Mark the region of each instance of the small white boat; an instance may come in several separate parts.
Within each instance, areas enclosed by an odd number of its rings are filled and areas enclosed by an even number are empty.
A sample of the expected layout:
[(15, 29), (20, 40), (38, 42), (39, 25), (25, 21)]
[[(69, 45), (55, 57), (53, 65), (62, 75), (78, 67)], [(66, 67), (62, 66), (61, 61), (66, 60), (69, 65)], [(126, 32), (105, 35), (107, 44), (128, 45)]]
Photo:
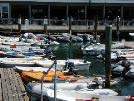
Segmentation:
[[(26, 67), (22, 66), (15, 66), (14, 69), (18, 71), (27, 71), (40, 72), (47, 72), (48, 68), (40, 67), (36, 67), (24, 66)], [(53, 67), (51, 70), (55, 71), (54, 70)]]
[(28, 58), (0, 58), (0, 66), (10, 68), (10, 67), (21, 66), (37, 66), (39, 65), (35, 63), (32, 59)]
[[(116, 52), (112, 51), (111, 54), (111, 62), (113, 62), (118, 61), (119, 57), (118, 59), (118, 54)], [(100, 55), (97, 56), (97, 59), (102, 60), (106, 59), (105, 58), (105, 55), (100, 54)]]
[(12, 46), (10, 45), (22, 46), (31, 46), (31, 43), (18, 42), (3, 42), (0, 44), (5, 45), (7, 45)]
[(134, 49), (115, 49), (115, 52), (116, 50), (119, 56), (120, 57), (124, 57), (129, 60), (134, 60)]
[(29, 46), (25, 47), (27, 46), (23, 46), (9, 45), (0, 45), (0, 50), (3, 51), (11, 51), (22, 52), (31, 51), (29, 50), (35, 51), (44, 52), (44, 49), (40, 49), (40, 47), (35, 47)]
[[(56, 83), (56, 99), (58, 99), (62, 101), (75, 101), (79, 99), (84, 100), (91, 100), (92, 97), (96, 97), (99, 98), (99, 96), (105, 95), (110, 96), (114, 96), (118, 95), (118, 93), (112, 90), (108, 89), (88, 89), (88, 84), (86, 83)], [(54, 100), (54, 84), (52, 83), (43, 83), (43, 88), (42, 92), (44, 97), (48, 97), (49, 100), (52, 101)], [(26, 88), (27, 88), (30, 93), (35, 94), (40, 96), (41, 94), (41, 84), (39, 83), (29, 83)]]
[[(66, 63), (67, 65), (72, 64), (73, 65), (73, 69), (84, 70), (88, 70), (91, 63), (92, 62), (86, 61), (88, 62), (84, 62), (84, 60), (80, 59), (70, 59), (66, 60), (57, 60), (57, 69), (59, 70), (68, 69), (69, 67), (68, 65), (66, 68)], [(44, 60), (37, 61), (35, 60), (36, 63), (43, 66), (44, 67), (49, 68), (54, 62), (55, 61), (51, 60), (46, 59)]]
[[(90, 43), (86, 45), (81, 48), (81, 49), (83, 52), (83, 54), (94, 55), (106, 54), (105, 53), (105, 44), (97, 43)], [(113, 51), (117, 49), (124, 48), (124, 43), (121, 43), (120, 42), (112, 44), (112, 49)]]
[(96, 43), (94, 44), (90, 44), (89, 46), (83, 47), (81, 49), (83, 52), (83, 54), (94, 55), (98, 55), (103, 54), (101, 53), (105, 51), (105, 45), (104, 44)]

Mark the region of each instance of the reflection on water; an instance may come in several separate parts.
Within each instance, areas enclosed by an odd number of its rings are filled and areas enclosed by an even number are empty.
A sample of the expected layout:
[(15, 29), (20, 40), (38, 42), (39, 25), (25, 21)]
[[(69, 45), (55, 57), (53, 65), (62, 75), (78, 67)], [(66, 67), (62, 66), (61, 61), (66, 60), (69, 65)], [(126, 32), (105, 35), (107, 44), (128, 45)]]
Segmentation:
[(133, 96), (134, 94), (134, 82), (126, 82), (122, 85), (123, 86), (118, 88), (122, 88), (121, 93), (121, 95)]
[[(57, 58), (58, 59), (62, 59), (75, 58), (84, 59), (91, 62), (91, 67), (90, 65), (89, 70), (83, 71), (78, 72), (82, 75), (89, 77), (90, 76), (100, 75), (104, 75), (104, 63), (102, 63), (98, 61), (97, 60), (95, 57), (92, 57), (87, 55), (83, 56), (81, 50), (80, 51), (81, 43), (69, 44), (69, 43), (67, 44), (62, 44), (58, 46), (54, 52), (54, 53)], [(116, 91), (121, 95), (134, 95), (134, 82), (130, 81), (132, 82), (124, 81), (124, 80), (119, 83), (111, 87), (112, 88)]]
[(58, 59), (62, 59), (75, 58), (82, 58), (82, 54), (80, 49), (81, 45), (80, 43), (78, 44), (79, 43), (72, 44), (66, 43), (68, 44), (63, 44), (59, 45), (59, 46), (54, 52), (54, 53)]

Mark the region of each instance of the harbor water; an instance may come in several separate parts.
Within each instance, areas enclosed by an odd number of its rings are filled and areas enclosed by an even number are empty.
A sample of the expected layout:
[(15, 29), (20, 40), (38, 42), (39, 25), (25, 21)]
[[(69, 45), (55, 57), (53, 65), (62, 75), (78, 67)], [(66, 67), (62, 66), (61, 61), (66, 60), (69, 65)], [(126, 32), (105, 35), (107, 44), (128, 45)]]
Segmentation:
[[(80, 48), (81, 48), (82, 43), (68, 43), (66, 44), (62, 44), (52, 47), (53, 48), (53, 52), (57, 59), (66, 59), (70, 58), (74, 59), (78, 58), (76, 59), (84, 59), (86, 61), (90, 61), (91, 63), (91, 67), (90, 65), (89, 70), (81, 71), (78, 73), (85, 76), (88, 77), (96, 76), (97, 74), (97, 76), (100, 75), (105, 75), (105, 67), (104, 62), (98, 61), (97, 58), (92, 56), (86, 55), (83, 56), (82, 52)], [(134, 95), (134, 81), (127, 81), (122, 78), (118, 78), (122, 80), (118, 83), (112, 86), (111, 85), (111, 89), (112, 89), (118, 92), (120, 94), (118, 95), (125, 96), (130, 96)]]

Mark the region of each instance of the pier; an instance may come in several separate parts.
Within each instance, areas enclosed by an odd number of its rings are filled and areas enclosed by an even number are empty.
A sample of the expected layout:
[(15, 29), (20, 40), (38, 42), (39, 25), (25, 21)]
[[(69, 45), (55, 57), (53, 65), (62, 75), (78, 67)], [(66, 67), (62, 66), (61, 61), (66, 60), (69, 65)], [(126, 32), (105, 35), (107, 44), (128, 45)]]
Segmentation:
[(19, 74), (12, 69), (14, 68), (0, 68), (0, 101), (29, 101), (29, 98), (27, 94), (26, 90)]
[[(93, 32), (94, 28), (94, 24), (90, 25), (85, 24), (87, 25), (71, 25), (71, 28), (73, 32), (79, 32), (86, 33)], [(31, 25), (33, 24), (29, 25), (25, 26), (27, 25), (21, 25), (20, 28), (21, 26), (21, 31), (26, 32), (30, 32), (28, 31), (33, 32), (43, 32), (44, 30), (44, 26), (42, 25)], [(47, 31), (50, 32), (55, 32), (53, 33), (60, 32), (68, 32), (69, 30), (69, 25), (57, 25), (59, 26), (53, 25), (47, 25)], [(9, 32), (14, 32), (19, 33), (19, 27), (17, 24), (11, 25), (7, 24), (3, 25), (0, 24), (0, 30), (1, 30), (0, 32), (6, 32), (4, 33)], [(123, 32), (134, 32), (133, 26), (122, 25), (120, 26), (120, 30), (121, 34)], [(105, 25), (98, 25), (97, 30), (99, 32), (104, 32), (105, 30)], [(114, 31), (116, 31), (116, 27), (114, 24), (112, 27), (113, 32)]]

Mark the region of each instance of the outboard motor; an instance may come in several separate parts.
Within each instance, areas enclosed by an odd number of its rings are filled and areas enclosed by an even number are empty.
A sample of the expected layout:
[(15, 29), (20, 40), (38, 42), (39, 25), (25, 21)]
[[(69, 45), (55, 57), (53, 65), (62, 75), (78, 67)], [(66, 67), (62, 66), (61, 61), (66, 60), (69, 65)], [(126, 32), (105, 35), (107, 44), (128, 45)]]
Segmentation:
[[(89, 89), (93, 89), (100, 88), (104, 87), (104, 81), (102, 77), (96, 77), (94, 80), (95, 84), (89, 85), (86, 87)], [(88, 83), (87, 82), (87, 84), (88, 84)]]
[(74, 69), (75, 67), (74, 62), (67, 62), (69, 61), (65, 62), (65, 66), (63, 68), (64, 70), (68, 70), (68, 74), (72, 74), (70, 75), (74, 74), (72, 75), (78, 75), (78, 74)]
[(74, 75), (75, 76), (79, 75), (78, 74), (78, 72), (74, 70), (75, 68), (74, 62), (68, 62), (68, 66), (69, 72), (68, 70), (69, 73)]
[(70, 62), (66, 61), (65, 63), (64, 70), (70, 69), (68, 70), (73, 70), (75, 66), (74, 67), (74, 62)]
[(68, 62), (68, 69), (76, 67), (74, 65), (74, 62)]

